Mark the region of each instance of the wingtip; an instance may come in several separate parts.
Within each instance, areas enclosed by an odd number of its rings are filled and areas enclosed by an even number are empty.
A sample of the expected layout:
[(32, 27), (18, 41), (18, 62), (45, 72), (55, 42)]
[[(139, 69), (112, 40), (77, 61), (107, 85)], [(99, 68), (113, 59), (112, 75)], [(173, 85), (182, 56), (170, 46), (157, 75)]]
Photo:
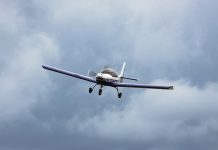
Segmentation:
[(171, 86), (170, 85), (169, 90), (174, 90), (174, 88), (175, 87)]
[(45, 70), (46, 66), (47, 65), (42, 65), (42, 69), (43, 67)]

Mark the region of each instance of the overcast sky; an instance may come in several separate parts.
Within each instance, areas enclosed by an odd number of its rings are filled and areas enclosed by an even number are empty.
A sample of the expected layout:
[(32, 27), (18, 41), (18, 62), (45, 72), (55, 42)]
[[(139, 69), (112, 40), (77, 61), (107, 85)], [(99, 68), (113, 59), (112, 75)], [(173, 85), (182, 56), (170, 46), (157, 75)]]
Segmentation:
[[(218, 63), (218, 18), (218, 0), (90, 0), (0, 0), (0, 150), (57, 150), (61, 149), (70, 150), (74, 149), (81, 150), (86, 149), (127, 150), (139, 149), (144, 150), (206, 150), (218, 150), (218, 73), (217, 69)], [(127, 62), (126, 76), (139, 78), (141, 83), (163, 85), (174, 85), (175, 90), (171, 91), (132, 89), (120, 89), (123, 93), (123, 98), (118, 100), (116, 90), (111, 88), (104, 88), (102, 96), (98, 96), (97, 92), (98, 88), (90, 95), (87, 89), (94, 84), (44, 70), (41, 65), (46, 64), (86, 75), (89, 69), (100, 71), (103, 66), (109, 65), (120, 71), (123, 61)]]

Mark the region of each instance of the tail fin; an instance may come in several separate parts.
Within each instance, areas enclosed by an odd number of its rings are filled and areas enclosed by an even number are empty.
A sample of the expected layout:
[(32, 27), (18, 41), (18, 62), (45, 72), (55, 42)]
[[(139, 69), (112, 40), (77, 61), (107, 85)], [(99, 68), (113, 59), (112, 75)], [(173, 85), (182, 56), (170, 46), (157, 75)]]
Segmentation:
[(122, 77), (124, 76), (125, 66), (126, 66), (126, 62), (124, 62), (122, 66), (122, 68), (119, 76)]
[(122, 66), (122, 68), (119, 76), (120, 78), (120, 82), (123, 82), (123, 78), (126, 64), (125, 61)]
[(125, 77), (124, 74), (126, 63), (124, 62), (119, 76), (120, 78), (120, 82), (123, 82), (123, 79), (134, 80), (134, 81), (138, 81), (138, 79), (134, 78)]

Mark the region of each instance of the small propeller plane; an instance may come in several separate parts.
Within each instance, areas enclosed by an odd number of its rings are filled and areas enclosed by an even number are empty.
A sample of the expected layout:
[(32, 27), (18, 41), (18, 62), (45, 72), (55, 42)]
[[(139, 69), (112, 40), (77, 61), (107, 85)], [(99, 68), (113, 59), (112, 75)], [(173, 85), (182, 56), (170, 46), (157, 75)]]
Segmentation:
[(121, 71), (119, 75), (118, 74), (115, 70), (109, 67), (104, 67), (101, 71), (100, 73), (96, 73), (93, 71), (89, 71), (87, 76), (72, 72), (57, 68), (46, 65), (42, 65), (43, 68), (48, 70), (52, 71), (66, 75), (80, 79), (94, 83), (96, 84), (94, 86), (89, 88), (89, 93), (93, 93), (92, 92), (97, 85), (101, 86), (100, 87), (98, 93), (100, 96), (102, 93), (102, 88), (105, 86), (113, 87), (116, 88), (118, 94), (118, 98), (121, 98), (122, 94), (123, 93), (119, 92), (119, 87), (138, 88), (154, 89), (158, 89), (173, 90), (173, 86), (163, 86), (151, 85), (143, 84), (127, 83), (123, 83), (123, 81), (124, 79), (138, 81), (138, 79), (126, 77), (125, 78), (124, 74), (126, 63), (124, 62), (122, 66), (122, 67)]

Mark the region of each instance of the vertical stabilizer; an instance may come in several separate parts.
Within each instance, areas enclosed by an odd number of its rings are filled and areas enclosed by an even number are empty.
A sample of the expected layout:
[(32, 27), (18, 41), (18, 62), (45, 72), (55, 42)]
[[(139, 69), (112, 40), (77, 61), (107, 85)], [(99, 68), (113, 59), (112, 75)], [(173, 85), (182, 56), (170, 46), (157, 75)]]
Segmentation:
[(125, 68), (126, 64), (126, 62), (124, 62), (122, 66), (122, 67), (119, 77), (123, 77), (124, 75)]

